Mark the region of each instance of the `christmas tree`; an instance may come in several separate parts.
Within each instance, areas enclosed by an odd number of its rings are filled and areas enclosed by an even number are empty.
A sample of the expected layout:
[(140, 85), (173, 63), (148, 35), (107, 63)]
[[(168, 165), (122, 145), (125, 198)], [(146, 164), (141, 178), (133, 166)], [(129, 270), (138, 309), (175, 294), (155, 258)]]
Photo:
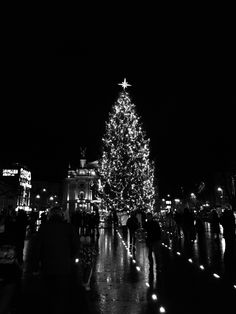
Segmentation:
[(150, 140), (146, 136), (145, 132), (143, 131), (139, 116), (136, 112), (135, 106), (131, 101), (129, 94), (126, 90), (129, 85), (125, 80), (121, 85), (123, 89), (113, 106), (106, 123), (105, 134), (102, 140), (102, 157), (100, 161), (99, 173), (101, 182), (100, 189), (103, 205), (109, 210), (124, 211), (122, 210), (131, 211), (138, 209), (145, 211), (153, 210), (155, 192), (154, 189), (154, 164), (149, 159), (150, 152), (149, 145)]

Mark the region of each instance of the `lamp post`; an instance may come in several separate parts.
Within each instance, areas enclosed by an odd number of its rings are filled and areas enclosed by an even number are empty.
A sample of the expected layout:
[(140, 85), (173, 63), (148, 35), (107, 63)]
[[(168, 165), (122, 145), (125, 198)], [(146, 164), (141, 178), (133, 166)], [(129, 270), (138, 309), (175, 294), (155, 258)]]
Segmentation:
[(218, 187), (217, 190), (219, 196), (220, 202), (219, 201), (220, 205), (223, 205), (224, 192), (222, 188), (220, 187)]
[(38, 211), (40, 207), (40, 201), (39, 203), (41, 196), (40, 198), (40, 194), (37, 194), (35, 197), (35, 206)]

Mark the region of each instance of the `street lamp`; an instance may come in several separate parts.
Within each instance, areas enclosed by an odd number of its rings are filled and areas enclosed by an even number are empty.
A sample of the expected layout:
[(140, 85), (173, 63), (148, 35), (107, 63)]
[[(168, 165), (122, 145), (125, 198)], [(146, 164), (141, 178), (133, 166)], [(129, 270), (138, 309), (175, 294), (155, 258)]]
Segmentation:
[(40, 207), (40, 201), (39, 201), (41, 197), (40, 196), (38, 193), (35, 197), (35, 207), (38, 211)]
[(193, 193), (190, 194), (190, 195), (192, 199), (196, 199), (196, 195)]
[(217, 190), (219, 192), (220, 202), (221, 206), (223, 203), (223, 189), (220, 187), (218, 187)]

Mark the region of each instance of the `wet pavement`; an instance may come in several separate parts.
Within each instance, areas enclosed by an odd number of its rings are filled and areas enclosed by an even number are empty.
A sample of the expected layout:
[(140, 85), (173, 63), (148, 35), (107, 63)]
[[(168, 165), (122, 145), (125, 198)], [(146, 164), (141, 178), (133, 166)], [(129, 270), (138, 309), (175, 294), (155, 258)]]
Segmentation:
[[(236, 313), (236, 287), (235, 272), (236, 264), (235, 257), (231, 256), (229, 266), (225, 261), (225, 242), (222, 236), (218, 239), (214, 239), (209, 224), (205, 222), (205, 234), (201, 237), (197, 237), (190, 247), (185, 245), (184, 238), (178, 238), (176, 234), (175, 229), (163, 226), (163, 238), (161, 248), (161, 269), (154, 266), (150, 268), (147, 249), (144, 242), (136, 242), (136, 246), (130, 250), (129, 245), (129, 236), (124, 238), (120, 229), (102, 228), (97, 243), (99, 250), (91, 280), (91, 291), (86, 291), (79, 285), (71, 285), (69, 294), (70, 296), (66, 313), (86, 313), (105, 314), (109, 313), (120, 314), (139, 314), (170, 313), (174, 314), (217, 313)], [(41, 305), (43, 301), (42, 287), (38, 276), (34, 276), (26, 273), (23, 278), (19, 305), (16, 313), (42, 313)]]

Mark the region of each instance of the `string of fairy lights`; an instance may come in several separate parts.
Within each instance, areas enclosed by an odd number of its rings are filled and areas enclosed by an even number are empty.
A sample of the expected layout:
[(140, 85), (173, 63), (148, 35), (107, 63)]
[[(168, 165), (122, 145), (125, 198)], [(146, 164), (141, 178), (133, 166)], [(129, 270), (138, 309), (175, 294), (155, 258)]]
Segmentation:
[(101, 182), (99, 193), (102, 195), (104, 206), (109, 208), (114, 207), (127, 211), (147, 207), (150, 211), (155, 201), (154, 174), (154, 162), (150, 160), (150, 140), (143, 129), (142, 124), (136, 110), (136, 108), (129, 95), (125, 90), (129, 85), (125, 79), (121, 85), (123, 90), (114, 104), (110, 113), (108, 121), (106, 123), (106, 130), (102, 140), (102, 157), (100, 161), (99, 174)]

